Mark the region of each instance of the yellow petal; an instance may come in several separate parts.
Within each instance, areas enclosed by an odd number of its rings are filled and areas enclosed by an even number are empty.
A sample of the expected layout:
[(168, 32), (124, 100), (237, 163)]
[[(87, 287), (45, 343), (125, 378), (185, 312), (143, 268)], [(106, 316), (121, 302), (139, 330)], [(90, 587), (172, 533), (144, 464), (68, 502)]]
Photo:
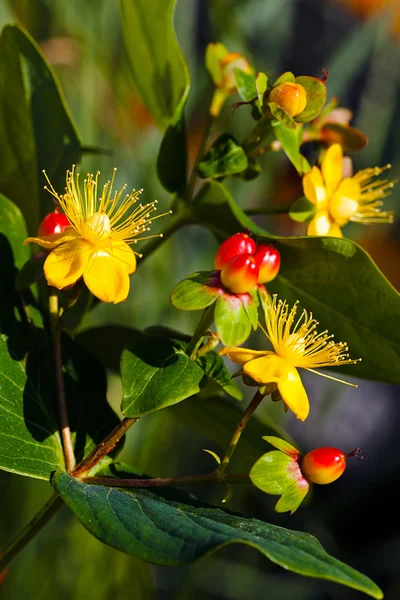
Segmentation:
[(122, 262), (128, 274), (129, 275), (135, 272), (136, 268), (136, 258), (134, 252), (128, 244), (124, 242), (117, 242), (113, 241), (110, 246), (106, 248), (107, 252), (117, 259)]
[(307, 231), (307, 235), (314, 236), (322, 236), (339, 237), (343, 237), (342, 233), (339, 226), (332, 219), (327, 211), (320, 211), (310, 222)]
[(81, 238), (77, 238), (62, 244), (53, 249), (48, 256), (44, 264), (44, 274), (49, 285), (61, 289), (75, 283), (82, 275), (87, 265), (93, 248), (91, 244)]
[(303, 178), (303, 190), (306, 197), (310, 202), (314, 203), (319, 210), (327, 208), (327, 196), (321, 172), (319, 168), (314, 166)]
[(91, 257), (88, 266), (84, 273), (84, 280), (87, 286), (92, 293), (103, 302), (113, 302), (114, 304), (126, 300), (129, 292), (130, 282), (126, 264), (103, 249), (99, 249)]
[(343, 152), (340, 144), (334, 144), (328, 148), (322, 162), (322, 172), (327, 190), (330, 195), (334, 192), (342, 179), (343, 175)]
[(360, 198), (361, 192), (360, 184), (352, 178), (345, 178), (340, 184), (336, 192), (333, 196), (329, 204), (329, 211), (334, 220), (341, 226), (345, 225), (357, 211), (358, 207), (358, 199)]
[(225, 347), (219, 351), (219, 355), (226, 355), (233, 362), (237, 364), (242, 365), (259, 357), (264, 356), (272, 353), (269, 351), (259, 351), (242, 348)]
[(80, 236), (72, 227), (70, 228), (66, 228), (64, 232), (53, 234), (48, 236), (36, 237), (28, 237), (24, 242), (24, 244), (32, 243), (36, 243), (43, 247), (47, 249), (51, 249), (55, 248), (60, 245), (73, 240)]
[(295, 414), (300, 420), (305, 420), (309, 412), (309, 403), (308, 398), (297, 369), (288, 363), (287, 361), (273, 353), (261, 358), (257, 358), (245, 364), (243, 371), (257, 382), (264, 385), (275, 382), (284, 402)]

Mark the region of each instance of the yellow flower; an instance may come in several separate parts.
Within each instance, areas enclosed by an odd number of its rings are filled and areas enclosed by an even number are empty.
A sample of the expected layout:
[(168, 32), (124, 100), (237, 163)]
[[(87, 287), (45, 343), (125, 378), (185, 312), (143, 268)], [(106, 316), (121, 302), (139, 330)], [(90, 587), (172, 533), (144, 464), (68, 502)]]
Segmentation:
[(292, 410), (300, 420), (305, 420), (309, 412), (309, 401), (297, 368), (302, 368), (331, 379), (339, 380), (318, 372), (314, 368), (330, 366), (338, 366), (346, 364), (354, 364), (359, 361), (349, 359), (348, 348), (344, 342), (334, 343), (332, 335), (328, 335), (327, 330), (317, 334), (317, 321), (305, 310), (297, 317), (297, 302), (290, 311), (286, 301), (278, 300), (275, 294), (272, 300), (265, 308), (265, 316), (266, 328), (263, 332), (272, 344), (274, 351), (259, 351), (242, 348), (224, 348), (219, 353), (226, 355), (234, 362), (243, 366), (243, 372), (250, 377), (257, 383), (263, 386), (274, 384), (285, 405)]
[(116, 168), (111, 179), (103, 186), (101, 196), (98, 196), (98, 175), (88, 174), (84, 182), (84, 190), (82, 195), (79, 185), (79, 175), (73, 166), (66, 176), (66, 194), (58, 195), (46, 175), (49, 186), (44, 187), (55, 197), (71, 224), (64, 232), (46, 236), (26, 238), (25, 244), (34, 242), (47, 249), (51, 250), (44, 264), (44, 274), (49, 285), (61, 289), (73, 285), (82, 277), (89, 290), (102, 301), (116, 303), (126, 300), (130, 286), (129, 276), (136, 270), (136, 254), (128, 244), (136, 243), (140, 234), (149, 231), (150, 215), (156, 208), (156, 201), (144, 205), (140, 204), (134, 209), (130, 210), (137, 201), (141, 191), (133, 191), (123, 197), (126, 185), (118, 191), (113, 191)]
[(340, 144), (333, 144), (326, 152), (322, 162), (321, 169), (315, 166), (303, 177), (303, 187), (304, 193), (308, 200), (316, 205), (316, 214), (309, 224), (307, 235), (342, 237), (341, 227), (352, 221), (365, 224), (374, 223), (393, 223), (393, 212), (380, 210), (383, 198), (390, 194), (389, 190), (393, 187), (395, 181), (383, 180), (372, 180), (390, 166), (379, 168), (370, 168), (360, 171), (351, 177), (343, 178), (343, 152)]

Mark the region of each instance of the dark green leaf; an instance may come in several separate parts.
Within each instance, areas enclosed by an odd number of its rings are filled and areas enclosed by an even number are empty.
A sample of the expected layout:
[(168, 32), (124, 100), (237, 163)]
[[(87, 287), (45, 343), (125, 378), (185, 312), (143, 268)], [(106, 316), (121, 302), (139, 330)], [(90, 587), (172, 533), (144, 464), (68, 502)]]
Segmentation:
[(224, 177), (244, 171), (248, 166), (248, 159), (246, 153), (242, 147), (238, 144), (233, 136), (229, 134), (223, 134), (215, 140), (208, 152), (202, 158), (197, 165), (197, 171), (200, 176), (204, 178), (211, 178)]
[(35, 234), (41, 218), (45, 213), (50, 211), (53, 205), (51, 195), (43, 189), (45, 181), (42, 172), (44, 168), (56, 189), (64, 189), (66, 171), (74, 163), (79, 162), (80, 154), (80, 142), (66, 105), (58, 82), (36, 43), (29, 35), (16, 25), (9, 25), (4, 28), (0, 40), (0, 120), (2, 124), (0, 131), (0, 145), (2, 149), (0, 160), (0, 190), (18, 205), (27, 220), (29, 231)]
[(289, 215), (293, 220), (301, 223), (306, 222), (312, 219), (316, 212), (316, 208), (315, 204), (311, 202), (305, 197), (301, 197), (292, 204), (290, 208)]
[(209, 379), (213, 381), (229, 395), (238, 400), (242, 400), (243, 395), (240, 389), (232, 378), (222, 358), (214, 350), (204, 355), (197, 358), (196, 361), (201, 367)]
[(160, 181), (166, 190), (173, 194), (184, 195), (186, 186), (187, 170), (187, 151), (186, 142), (185, 121), (183, 115), (177, 122), (169, 125), (162, 140), (157, 160), (157, 173)]
[(124, 394), (122, 405), (122, 411), (125, 416), (132, 417), (138, 417), (166, 407), (181, 401), (196, 393), (200, 390), (199, 385), (204, 375), (203, 370), (180, 349), (175, 346), (170, 340), (142, 334), (137, 334), (134, 339), (122, 353), (121, 372)]
[(303, 173), (303, 163), (300, 151), (300, 147), (302, 139), (302, 130), (300, 127), (297, 129), (291, 129), (282, 124), (277, 124), (274, 128), (274, 132), (277, 138), (281, 143), (284, 151), (300, 175)]
[(339, 143), (342, 147), (344, 152), (353, 152), (362, 150), (367, 145), (368, 141), (367, 136), (357, 129), (350, 126), (337, 123), (331, 123), (327, 122), (321, 129), (321, 136), (324, 142)]
[(193, 273), (176, 285), (171, 292), (170, 301), (175, 308), (182, 310), (199, 310), (210, 306), (223, 292), (218, 271), (203, 272)]
[(78, 333), (75, 338), (76, 342), (81, 346), (91, 352), (100, 362), (104, 367), (113, 371), (119, 373), (121, 357), (122, 351), (134, 337), (137, 334), (142, 335), (139, 330), (129, 327), (114, 325), (105, 325), (88, 329)]
[(22, 291), (26, 289), (30, 286), (38, 281), (43, 278), (43, 266), (48, 254), (47, 252), (41, 252), (36, 254), (26, 262), (18, 273), (15, 280), (15, 289), (18, 291)]
[[(250, 294), (238, 294), (238, 295), (226, 293), (219, 297), (216, 303), (214, 317), (217, 332), (222, 342), (226, 346), (238, 346), (245, 342), (250, 334), (252, 326), (257, 322), (257, 306)], [(256, 315), (254, 320), (254, 314)]]
[(160, 127), (164, 128), (179, 121), (189, 92), (190, 80), (188, 69), (176, 39), (172, 24), (172, 17), (175, 4), (175, 0), (154, 0), (150, 3), (146, 0), (120, 0), (121, 18), (125, 46), (134, 83), (137, 90), (143, 102)]
[(287, 111), (277, 104), (273, 102), (268, 102), (268, 106), (274, 118), (281, 124), (285, 127), (290, 129), (296, 131), (298, 126), (293, 118)]
[(250, 157), (250, 159), (248, 156), (248, 166), (246, 170), (237, 176), (241, 178), (249, 181), (259, 176), (262, 171), (262, 169), (259, 163), (254, 159)]
[(306, 76), (299, 76), (301, 77), (296, 77), (295, 82), (301, 85), (305, 88), (307, 95), (307, 105), (303, 112), (296, 116), (296, 122), (305, 123), (310, 121), (318, 116), (324, 107), (326, 99), (326, 87), (322, 81), (314, 77)]
[[(10, 250), (12, 254), (14, 264), (17, 269), (21, 269), (24, 264), (30, 257), (30, 248), (22, 243), (28, 235), (24, 218), (19, 208), (7, 198), (0, 194), (0, 236), (7, 238)], [(4, 255), (2, 251), (2, 264), (4, 261)]]
[(241, 98), (244, 102), (249, 102), (257, 98), (256, 77), (241, 70), (236, 68), (234, 72), (237, 90)]
[(143, 489), (137, 489), (128, 493), (116, 488), (88, 485), (72, 478), (63, 472), (58, 472), (53, 479), (53, 485), (84, 526), (96, 537), (105, 543), (148, 562), (170, 566), (188, 563), (229, 543), (242, 543), (252, 546), (278, 565), (302, 575), (326, 579), (360, 590), (378, 599), (382, 598), (382, 592), (371, 580), (327, 554), (316, 538), (307, 534), (286, 529), (200, 503), (191, 496), (175, 490), (164, 490), (155, 492)]

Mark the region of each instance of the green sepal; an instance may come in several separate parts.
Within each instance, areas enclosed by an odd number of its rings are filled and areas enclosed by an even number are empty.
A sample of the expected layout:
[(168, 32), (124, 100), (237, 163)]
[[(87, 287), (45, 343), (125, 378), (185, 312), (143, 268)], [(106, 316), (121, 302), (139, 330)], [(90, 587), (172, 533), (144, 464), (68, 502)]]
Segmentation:
[(128, 417), (139, 417), (177, 403), (200, 391), (200, 383), (204, 377), (204, 373), (201, 367), (188, 357), (178, 344), (168, 338), (149, 335), (137, 332), (134, 339), (127, 346), (122, 353), (121, 362), (121, 373), (124, 395), (121, 407), (122, 413)]
[(306, 197), (301, 197), (292, 204), (289, 211), (289, 216), (295, 221), (301, 223), (307, 222), (311, 220), (315, 216), (316, 212), (316, 205), (308, 200)]
[(368, 144), (368, 139), (366, 135), (358, 129), (350, 126), (337, 123), (330, 123), (328, 122), (321, 127), (320, 134), (323, 141), (330, 141), (339, 143), (342, 147), (344, 152), (354, 152), (362, 150)]
[(248, 159), (246, 153), (232, 135), (228, 134), (223, 134), (217, 138), (208, 151), (202, 158), (197, 165), (197, 172), (203, 178), (213, 178), (224, 177), (242, 172), (246, 170), (248, 166)]
[(275, 87), (283, 83), (288, 83), (286, 82), (294, 83), (295, 81), (295, 77), (293, 73), (291, 72), (285, 72), (274, 81), (273, 86), (274, 87)]
[(226, 346), (238, 346), (245, 342), (250, 334), (254, 321), (254, 312), (257, 317), (257, 307), (251, 295), (249, 294), (232, 294), (226, 293), (219, 297), (216, 303), (214, 317), (217, 332), (222, 342)]
[(170, 296), (171, 305), (180, 310), (199, 310), (210, 306), (220, 296), (224, 293), (222, 287), (219, 276), (219, 271), (206, 271), (202, 272), (197, 272), (190, 275), (178, 283), (173, 289)]
[(280, 142), (285, 153), (300, 175), (302, 175), (306, 166), (300, 151), (300, 146), (302, 142), (303, 131), (301, 126), (295, 128), (297, 129), (289, 128), (281, 123), (277, 123), (274, 127), (274, 132), (276, 137)]
[(257, 75), (256, 80), (256, 87), (258, 99), (258, 101), (260, 109), (262, 109), (263, 105), (264, 95), (267, 91), (269, 82), (268, 77), (265, 73), (261, 72)]
[[(250, 478), (253, 484), (259, 489), (267, 494), (276, 495), (283, 495), (274, 508), (278, 512), (285, 512), (290, 511), (292, 515), (297, 509), (308, 492), (309, 488), (309, 483), (304, 477), (301, 471), (297, 460), (291, 456), (281, 451), (272, 451), (265, 454), (255, 463), (250, 472)], [(286, 443), (288, 447), (294, 448)]]
[(234, 73), (237, 89), (238, 94), (244, 102), (250, 102), (256, 99), (257, 97), (256, 77), (252, 74), (246, 73), (241, 69), (235, 68)]
[(302, 85), (306, 91), (307, 95), (307, 104), (303, 112), (296, 116), (296, 122), (305, 123), (314, 119), (321, 113), (326, 101), (326, 86), (321, 80), (314, 77), (306, 76), (300, 76), (295, 79), (295, 83)]
[(284, 439), (273, 436), (263, 436), (263, 439), (276, 448), (285, 454), (286, 454), (292, 458), (299, 458), (301, 455), (300, 451), (294, 446)]
[(223, 75), (221, 67), (221, 61), (229, 52), (225, 45), (221, 43), (209, 43), (206, 50), (205, 59), (205, 65), (214, 84), (218, 86), (222, 83), (223, 79)]
[(296, 122), (287, 111), (277, 104), (273, 102), (268, 102), (268, 106), (271, 113), (276, 120), (281, 124), (288, 128), (293, 130), (297, 130), (297, 126)]

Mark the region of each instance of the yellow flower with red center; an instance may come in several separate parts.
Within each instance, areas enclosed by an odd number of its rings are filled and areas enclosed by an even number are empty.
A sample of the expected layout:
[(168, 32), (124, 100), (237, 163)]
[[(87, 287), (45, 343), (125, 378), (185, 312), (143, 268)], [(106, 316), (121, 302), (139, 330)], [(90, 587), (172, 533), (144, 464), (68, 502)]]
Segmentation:
[(243, 366), (243, 373), (249, 377), (261, 386), (268, 386), (269, 393), (277, 393), (286, 406), (293, 411), (299, 420), (305, 420), (309, 412), (309, 401), (297, 368), (302, 368), (331, 379), (339, 380), (315, 371), (314, 368), (354, 364), (358, 362), (349, 358), (347, 345), (343, 342), (335, 343), (332, 335), (328, 335), (327, 330), (317, 334), (318, 322), (304, 310), (299, 317), (297, 313), (297, 302), (290, 310), (286, 301), (279, 300), (275, 294), (272, 301), (266, 299), (265, 316), (266, 328), (263, 332), (272, 344), (274, 351), (260, 351), (241, 348), (235, 348), (227, 347), (221, 350), (220, 354), (226, 355), (234, 362)]
[(343, 152), (340, 144), (333, 144), (326, 152), (322, 161), (321, 169), (315, 166), (303, 177), (303, 188), (306, 198), (316, 206), (316, 214), (310, 222), (307, 231), (307, 235), (342, 237), (341, 227), (352, 221), (364, 224), (377, 223), (393, 223), (393, 211), (381, 211), (382, 199), (389, 195), (395, 181), (373, 179), (391, 166), (370, 168), (360, 171), (353, 176), (343, 178)]
[(136, 270), (136, 254), (129, 245), (137, 242), (141, 234), (148, 231), (152, 220), (149, 215), (156, 209), (156, 201), (133, 208), (142, 190), (125, 194), (126, 184), (118, 191), (113, 191), (116, 168), (111, 179), (103, 186), (100, 197), (98, 193), (98, 172), (95, 177), (89, 173), (84, 181), (83, 195), (79, 186), (79, 175), (73, 166), (66, 176), (66, 193), (59, 196), (46, 175), (49, 186), (45, 188), (53, 195), (64, 212), (70, 224), (63, 232), (51, 235), (26, 238), (25, 244), (34, 242), (46, 249), (51, 250), (44, 264), (44, 274), (49, 285), (62, 289), (73, 285), (82, 277), (89, 290), (102, 301), (116, 303), (126, 300), (130, 286), (129, 276)]

